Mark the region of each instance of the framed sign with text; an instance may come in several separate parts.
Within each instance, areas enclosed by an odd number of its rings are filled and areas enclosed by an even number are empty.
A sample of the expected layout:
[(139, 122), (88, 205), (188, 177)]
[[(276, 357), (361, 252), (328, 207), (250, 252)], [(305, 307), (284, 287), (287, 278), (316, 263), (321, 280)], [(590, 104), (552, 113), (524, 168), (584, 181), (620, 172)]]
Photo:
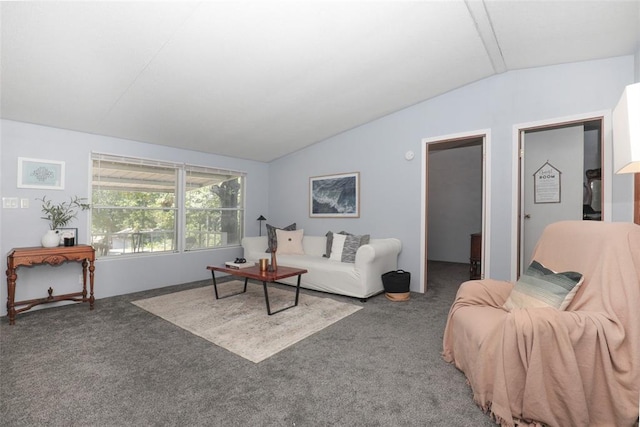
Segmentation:
[(549, 203), (561, 203), (561, 172), (547, 161), (544, 165), (539, 168), (533, 175), (534, 179), (534, 204)]

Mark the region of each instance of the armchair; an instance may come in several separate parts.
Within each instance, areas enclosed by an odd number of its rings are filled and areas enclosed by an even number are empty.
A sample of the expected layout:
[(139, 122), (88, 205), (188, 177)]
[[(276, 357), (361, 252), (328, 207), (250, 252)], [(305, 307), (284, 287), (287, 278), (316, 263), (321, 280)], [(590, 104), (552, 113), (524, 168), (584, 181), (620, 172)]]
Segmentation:
[(503, 426), (541, 423), (554, 426), (632, 426), (638, 418), (640, 375), (640, 226), (629, 223), (606, 223), (598, 221), (564, 221), (549, 225), (544, 231), (533, 253), (533, 259), (555, 272), (573, 271), (581, 273), (584, 279), (565, 311), (550, 307), (514, 308), (510, 311), (503, 306), (511, 294), (514, 284), (490, 279), (463, 282), (450, 310), (443, 337), (443, 358), (464, 372), (473, 391), (474, 402)]

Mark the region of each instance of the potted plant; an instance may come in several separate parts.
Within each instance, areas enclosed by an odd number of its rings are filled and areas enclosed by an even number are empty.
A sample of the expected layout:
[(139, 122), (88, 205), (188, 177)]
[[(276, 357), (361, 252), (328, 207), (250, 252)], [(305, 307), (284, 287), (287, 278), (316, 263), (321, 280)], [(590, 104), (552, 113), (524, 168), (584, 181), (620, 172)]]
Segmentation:
[(43, 198), (39, 199), (42, 203), (41, 207), (44, 214), (41, 218), (49, 221), (50, 230), (42, 239), (42, 245), (45, 247), (51, 247), (58, 246), (60, 240), (57, 229), (68, 225), (72, 220), (77, 218), (78, 212), (90, 209), (90, 205), (83, 202), (87, 199), (76, 196), (71, 197), (69, 201), (55, 203), (43, 196)]

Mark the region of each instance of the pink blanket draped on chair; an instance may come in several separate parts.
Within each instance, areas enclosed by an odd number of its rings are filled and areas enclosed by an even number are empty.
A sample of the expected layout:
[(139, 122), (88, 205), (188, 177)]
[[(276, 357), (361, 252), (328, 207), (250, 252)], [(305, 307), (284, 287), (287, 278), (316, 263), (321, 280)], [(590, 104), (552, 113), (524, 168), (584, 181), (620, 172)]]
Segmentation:
[(504, 426), (539, 423), (552, 426), (631, 426), (637, 421), (640, 392), (640, 226), (627, 223), (607, 223), (592, 221), (564, 221), (546, 227), (532, 258), (554, 271), (575, 271), (584, 274), (584, 282), (566, 311), (549, 308), (529, 308), (507, 311), (502, 306), (513, 288), (511, 283), (488, 279), (463, 283), (450, 310), (443, 340), (443, 358), (465, 373), (473, 391), (475, 402)]

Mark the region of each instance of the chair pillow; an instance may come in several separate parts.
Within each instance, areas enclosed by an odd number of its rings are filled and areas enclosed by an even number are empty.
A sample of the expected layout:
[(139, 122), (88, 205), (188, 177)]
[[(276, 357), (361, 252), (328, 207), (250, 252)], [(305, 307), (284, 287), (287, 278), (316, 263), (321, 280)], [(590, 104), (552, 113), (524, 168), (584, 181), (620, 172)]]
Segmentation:
[(280, 228), (269, 225), (271, 224), (266, 224), (267, 233), (268, 239), (268, 247), (265, 253), (270, 253), (273, 249), (277, 250), (277, 241), (276, 230), (281, 229), (287, 231), (291, 231), (296, 230), (296, 223), (293, 223), (285, 227)]
[(277, 241), (278, 245), (276, 253), (281, 254), (291, 254), (304, 255), (304, 251), (302, 242), (304, 229), (302, 229), (291, 231), (287, 231), (279, 229), (276, 229)]
[(558, 273), (546, 268), (537, 261), (533, 261), (516, 283), (511, 293), (503, 307), (509, 311), (516, 308), (552, 307), (564, 311), (573, 299), (584, 279), (582, 274), (575, 272), (564, 272)]
[(342, 262), (355, 263), (355, 259), (356, 253), (359, 247), (365, 244), (368, 244), (370, 240), (370, 235), (347, 235), (343, 248), (341, 259)]

